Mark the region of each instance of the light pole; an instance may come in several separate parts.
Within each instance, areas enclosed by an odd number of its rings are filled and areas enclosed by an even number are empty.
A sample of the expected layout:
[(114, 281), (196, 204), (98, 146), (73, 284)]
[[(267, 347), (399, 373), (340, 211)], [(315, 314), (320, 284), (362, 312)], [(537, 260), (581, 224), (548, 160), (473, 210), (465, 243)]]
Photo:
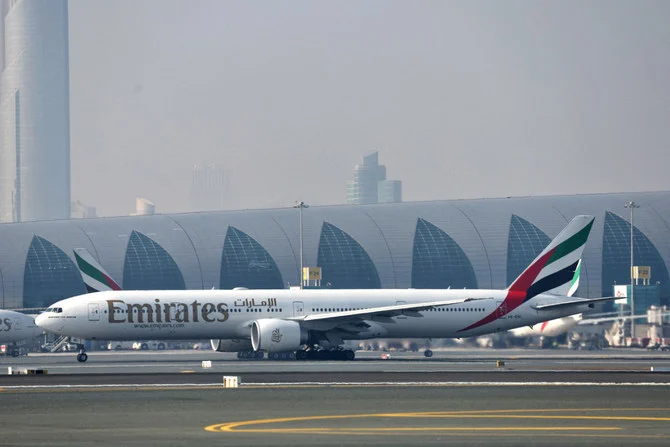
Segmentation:
[(299, 241), (300, 263), (300, 271), (299, 275), (300, 279), (300, 289), (304, 288), (303, 287), (303, 232), (302, 213), (302, 209), (310, 207), (302, 201), (297, 201), (293, 208), (299, 208)]
[(634, 209), (641, 207), (633, 201), (630, 201), (625, 203), (624, 207), (630, 209), (630, 266), (631, 302), (631, 338), (635, 338), (635, 316), (634, 293), (634, 276), (633, 272), (634, 262), (634, 224), (633, 220), (634, 214)]

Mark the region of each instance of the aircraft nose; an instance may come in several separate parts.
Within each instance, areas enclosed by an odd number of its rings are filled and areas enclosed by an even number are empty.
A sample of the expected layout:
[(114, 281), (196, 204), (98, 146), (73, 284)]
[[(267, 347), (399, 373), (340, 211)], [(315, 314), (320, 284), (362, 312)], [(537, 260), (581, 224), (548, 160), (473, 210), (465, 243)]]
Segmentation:
[(42, 313), (35, 318), (35, 325), (39, 328), (49, 331), (55, 331), (59, 330), (62, 326), (62, 319), (57, 319), (52, 315), (47, 314), (49, 313)]
[(40, 314), (35, 317), (35, 323), (37, 327), (44, 329), (48, 329), (46, 325), (48, 320), (47, 319), (44, 313)]

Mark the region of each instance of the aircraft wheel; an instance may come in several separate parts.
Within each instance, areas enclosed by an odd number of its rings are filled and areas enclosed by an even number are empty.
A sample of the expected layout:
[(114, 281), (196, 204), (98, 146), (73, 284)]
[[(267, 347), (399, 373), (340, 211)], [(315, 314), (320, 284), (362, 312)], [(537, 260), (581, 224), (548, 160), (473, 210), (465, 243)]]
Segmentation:
[(140, 347), (142, 351), (143, 350), (148, 350), (149, 347), (148, 346), (146, 343), (142, 343)]
[(269, 354), (268, 352), (268, 359), (271, 360), (278, 360), (279, 358), (279, 357), (278, 353), (274, 352), (270, 352)]
[(165, 345), (164, 343), (160, 343), (157, 345), (157, 349), (159, 350), (163, 350), (165, 349)]
[(264, 357), (264, 352), (262, 351), (259, 351), (255, 352), (255, 358), (259, 359), (263, 359)]
[(354, 360), (355, 356), (355, 352), (352, 350), (345, 350), (344, 353), (344, 360), (350, 361)]
[(307, 360), (308, 355), (306, 351), (304, 350), (297, 350), (295, 354), (296, 360)]
[(429, 349), (426, 349), (424, 352), (425, 357), (429, 358), (433, 356), (433, 351)]
[(87, 361), (88, 357), (86, 353), (81, 353), (77, 355), (77, 360), (82, 363)]

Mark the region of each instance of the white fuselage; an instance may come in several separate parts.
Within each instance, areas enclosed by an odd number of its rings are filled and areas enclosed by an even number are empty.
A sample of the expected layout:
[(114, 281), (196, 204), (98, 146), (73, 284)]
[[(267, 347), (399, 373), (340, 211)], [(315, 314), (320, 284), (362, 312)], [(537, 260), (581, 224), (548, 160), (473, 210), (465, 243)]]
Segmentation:
[[(499, 312), (495, 319), (472, 329), (463, 330), (496, 312), (508, 292), (503, 290), (430, 290), (408, 289), (346, 290), (319, 289), (254, 290), (239, 290), (131, 291), (110, 291), (87, 294), (63, 300), (53, 305), (52, 310), (38, 315), (37, 322), (41, 328), (63, 335), (87, 339), (137, 340), (144, 339), (229, 339), (250, 337), (250, 327), (253, 321), (263, 319), (279, 319), (299, 321), (305, 316), (387, 306), (474, 297), (474, 301), (424, 310), (391, 317), (380, 315), (363, 318), (370, 328), (365, 331), (351, 331), (350, 339), (414, 337), (431, 338), (456, 338), (480, 335), (533, 324), (587, 310), (586, 305), (551, 311), (537, 311), (531, 305), (556, 303), (565, 298), (552, 295), (538, 295), (508, 313)], [(310, 323), (310, 330), (327, 331), (336, 327), (337, 322), (326, 320)]]
[(42, 333), (42, 329), (36, 326), (34, 318), (28, 315), (17, 312), (5, 310), (0, 310), (0, 343), (13, 343), (29, 339), (36, 337)]
[(515, 328), (510, 331), (514, 337), (530, 337), (534, 336), (557, 337), (569, 331), (577, 325), (582, 318), (581, 313), (543, 322), (532, 326), (532, 327), (527, 326)]

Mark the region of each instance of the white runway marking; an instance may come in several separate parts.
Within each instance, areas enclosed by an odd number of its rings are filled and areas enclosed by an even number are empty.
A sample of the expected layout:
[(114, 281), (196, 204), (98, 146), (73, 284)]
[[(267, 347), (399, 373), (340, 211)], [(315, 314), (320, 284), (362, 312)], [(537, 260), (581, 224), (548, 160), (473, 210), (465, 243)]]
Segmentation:
[[(576, 386), (583, 387), (617, 387), (621, 386), (644, 387), (669, 387), (670, 383), (663, 383), (643, 382), (639, 383), (625, 382), (293, 382), (289, 383), (275, 382), (241, 383), (239, 388), (257, 388), (261, 387), (274, 388), (309, 387), (456, 387), (460, 386), (513, 387), (526, 387), (530, 386), (543, 387), (572, 387)], [(98, 384), (44, 385), (18, 385), (0, 387), (0, 391), (15, 390), (64, 389), (107, 388), (111, 389), (118, 388), (203, 388), (220, 387), (224, 390), (222, 382), (201, 384), (193, 383), (158, 384)]]

